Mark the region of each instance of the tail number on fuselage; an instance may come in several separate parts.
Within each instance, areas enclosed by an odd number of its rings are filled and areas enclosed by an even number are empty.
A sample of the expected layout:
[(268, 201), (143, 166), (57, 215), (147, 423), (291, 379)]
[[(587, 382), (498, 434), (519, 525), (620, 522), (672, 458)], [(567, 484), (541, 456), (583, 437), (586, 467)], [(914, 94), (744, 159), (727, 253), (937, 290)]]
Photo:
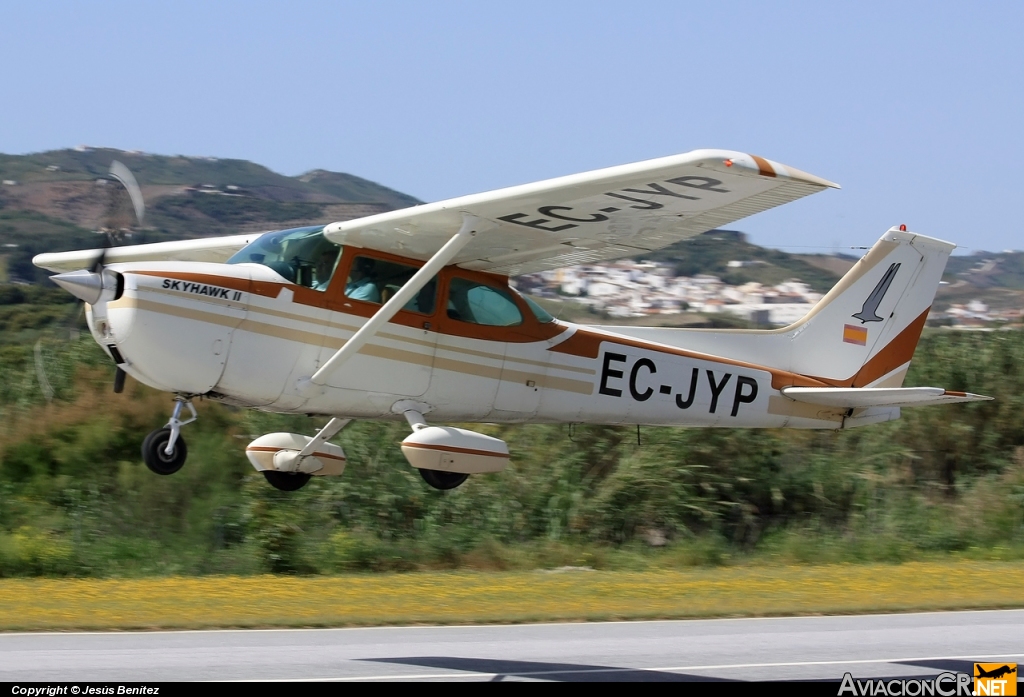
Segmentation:
[[(694, 403), (699, 383), (704, 377), (711, 394), (709, 413), (716, 413), (721, 399), (734, 376), (729, 372), (719, 373), (710, 369), (702, 370), (696, 366), (691, 369), (687, 386), (677, 391), (672, 384), (657, 384), (657, 380), (652, 379), (658, 372), (655, 362), (647, 357), (638, 358), (629, 369), (627, 378), (626, 364), (628, 359), (624, 354), (604, 352), (599, 389), (599, 394), (623, 398), (624, 390), (634, 400), (639, 402), (648, 401), (657, 392), (664, 395), (675, 395), (674, 400), (678, 409), (689, 409)], [(732, 400), (730, 416), (736, 417), (741, 404), (754, 402), (758, 393), (758, 384), (755, 378), (737, 374), (731, 394)]]

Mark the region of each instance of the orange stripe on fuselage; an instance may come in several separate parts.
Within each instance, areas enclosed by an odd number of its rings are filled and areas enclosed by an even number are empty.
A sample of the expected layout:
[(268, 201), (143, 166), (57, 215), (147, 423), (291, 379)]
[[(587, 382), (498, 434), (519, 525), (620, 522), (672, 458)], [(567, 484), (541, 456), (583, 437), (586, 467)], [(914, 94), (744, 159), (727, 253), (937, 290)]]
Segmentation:
[(811, 387), (864, 387), (910, 361), (918, 343), (930, 309), (928, 308), (880, 351), (863, 365), (855, 375), (846, 379), (827, 378), (800, 374), (751, 363), (623, 337), (605, 335), (580, 327), (575, 334), (563, 342), (549, 349), (551, 351), (591, 359), (597, 359), (603, 342), (673, 355), (768, 372), (772, 375), (772, 388), (777, 389), (790, 386)]
[(580, 327), (574, 335), (565, 341), (549, 349), (550, 351), (597, 360), (602, 342), (607, 342), (614, 345), (627, 346), (670, 355), (674, 355), (760, 371), (769, 372), (772, 376), (772, 388), (777, 389), (790, 386), (813, 387), (828, 386), (821, 380), (790, 372), (750, 363), (658, 344), (654, 344), (635, 339), (601, 334)]

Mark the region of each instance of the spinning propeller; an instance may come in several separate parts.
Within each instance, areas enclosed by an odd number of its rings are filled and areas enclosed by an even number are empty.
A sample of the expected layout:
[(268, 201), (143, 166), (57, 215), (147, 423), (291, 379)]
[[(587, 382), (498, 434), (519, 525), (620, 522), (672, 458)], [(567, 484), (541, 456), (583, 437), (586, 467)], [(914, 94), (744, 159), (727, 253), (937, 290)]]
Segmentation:
[(131, 171), (122, 163), (115, 160), (111, 165), (109, 175), (124, 187), (111, 187), (106, 219), (100, 230), (105, 236), (104, 244), (90, 268), (68, 273), (58, 274), (51, 277), (52, 281), (85, 302), (92, 304), (98, 302), (104, 289), (114, 289), (117, 280), (104, 273), (104, 263), (109, 249), (123, 244), (132, 227), (131, 211), (125, 211), (124, 196), (126, 192), (137, 222), (140, 227), (146, 210), (140, 187)]
[[(104, 267), (109, 248), (123, 245), (126, 237), (130, 236), (133, 223), (141, 227), (145, 212), (145, 206), (141, 190), (133, 174), (123, 163), (114, 160), (108, 175), (122, 186), (107, 187), (110, 193), (104, 222), (100, 229), (104, 236), (104, 243), (97, 256), (89, 268), (51, 276), (51, 280), (80, 300), (71, 316), (69, 324), (76, 325), (84, 310), (84, 303), (95, 305), (107, 290), (117, 292), (119, 284), (123, 283), (118, 274), (107, 272)], [(34, 352), (37, 376), (45, 398), (49, 402), (54, 394), (54, 389), (47, 378), (42, 359), (42, 339), (35, 344)], [(118, 365), (114, 382), (114, 391), (119, 394), (123, 389), (126, 374)], [(76, 331), (69, 327), (69, 337)]]

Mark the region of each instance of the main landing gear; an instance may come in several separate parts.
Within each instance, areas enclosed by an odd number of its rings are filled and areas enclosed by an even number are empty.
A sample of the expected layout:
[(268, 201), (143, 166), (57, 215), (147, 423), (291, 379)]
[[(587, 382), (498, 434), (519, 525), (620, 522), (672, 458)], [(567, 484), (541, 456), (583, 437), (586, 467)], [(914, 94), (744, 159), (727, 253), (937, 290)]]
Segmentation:
[(267, 482), (277, 489), (283, 491), (290, 492), (299, 490), (307, 484), (311, 478), (311, 474), (300, 472), (287, 472), (272, 470), (263, 470), (263, 474)]
[(421, 468), (418, 471), (425, 482), (435, 489), (442, 490), (450, 490), (456, 488), (465, 482), (468, 478), (470, 474), (451, 472)]
[[(181, 427), (197, 420), (197, 413), (189, 398), (178, 395), (175, 399), (175, 406), (171, 417), (167, 425), (148, 434), (142, 445), (142, 456), (145, 463), (152, 472), (161, 475), (170, 475), (181, 469), (187, 459), (187, 446), (180, 434)], [(180, 418), (183, 405), (190, 411), (191, 417), (183, 421)]]

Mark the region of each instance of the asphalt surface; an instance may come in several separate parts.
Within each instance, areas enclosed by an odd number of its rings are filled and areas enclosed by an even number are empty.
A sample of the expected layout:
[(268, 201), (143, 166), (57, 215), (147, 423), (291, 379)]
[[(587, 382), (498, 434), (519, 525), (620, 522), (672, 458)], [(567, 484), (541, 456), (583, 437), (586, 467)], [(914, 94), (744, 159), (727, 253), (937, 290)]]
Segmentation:
[(488, 626), (171, 632), (0, 634), (0, 680), (122, 682), (197, 680), (323, 680), (361, 681), (414, 680), (678, 681), (711, 680), (840, 680), (847, 670), (856, 678), (891, 677), (932, 677), (945, 670), (972, 672), (974, 661), (1024, 663), (1024, 610), (856, 616)]

